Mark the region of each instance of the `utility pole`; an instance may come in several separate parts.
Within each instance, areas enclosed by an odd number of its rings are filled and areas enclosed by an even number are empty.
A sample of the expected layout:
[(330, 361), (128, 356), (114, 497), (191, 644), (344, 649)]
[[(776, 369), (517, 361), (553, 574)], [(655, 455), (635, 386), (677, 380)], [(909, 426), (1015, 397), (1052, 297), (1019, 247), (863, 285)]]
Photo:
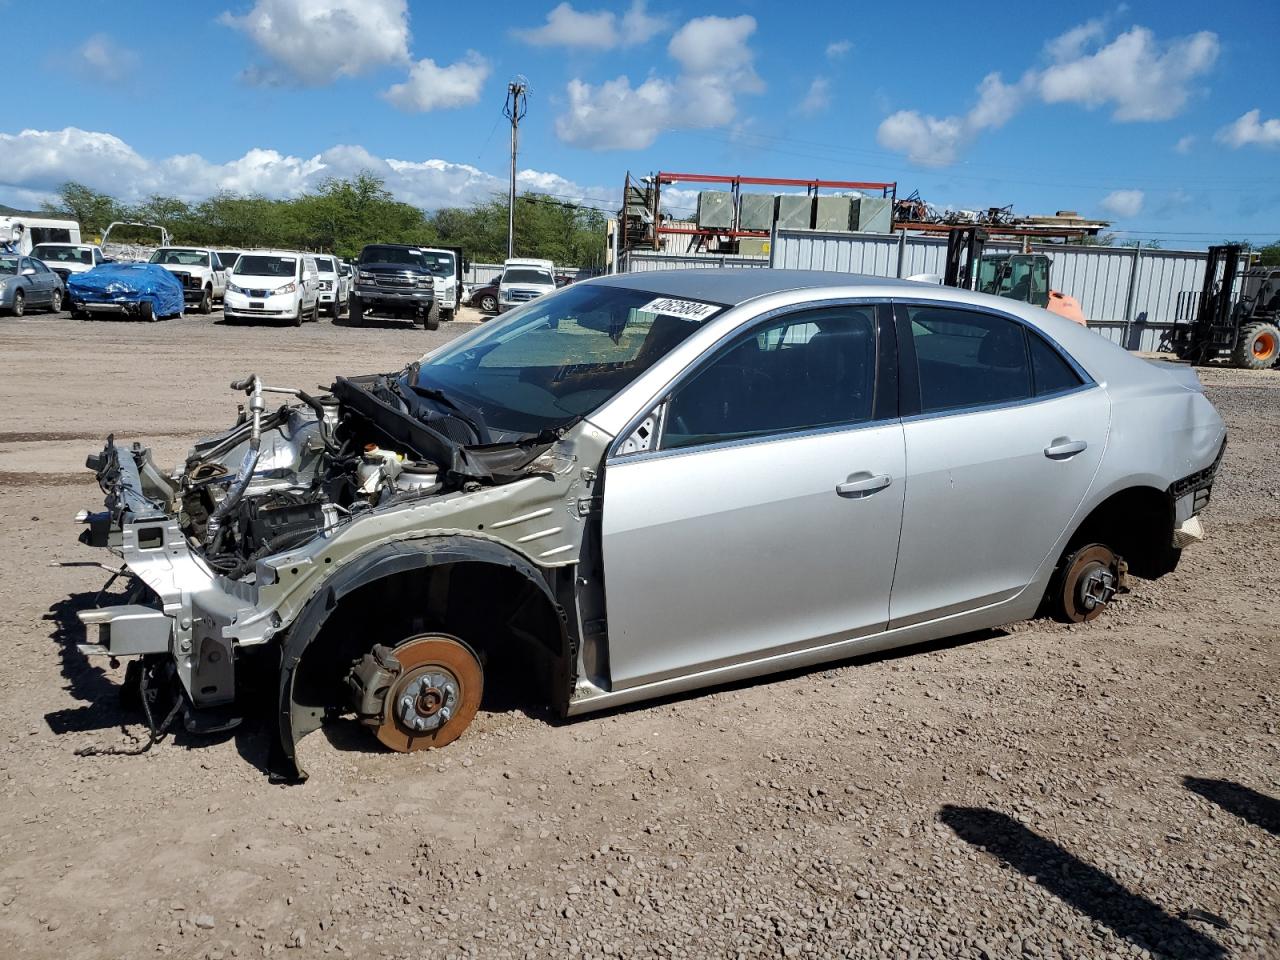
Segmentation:
[(511, 128), (508, 236), (508, 258), (515, 257), (515, 210), (518, 138), (518, 128), (520, 121), (527, 114), (527, 97), (528, 81), (522, 76), (518, 76), (509, 83), (503, 113), (510, 121)]

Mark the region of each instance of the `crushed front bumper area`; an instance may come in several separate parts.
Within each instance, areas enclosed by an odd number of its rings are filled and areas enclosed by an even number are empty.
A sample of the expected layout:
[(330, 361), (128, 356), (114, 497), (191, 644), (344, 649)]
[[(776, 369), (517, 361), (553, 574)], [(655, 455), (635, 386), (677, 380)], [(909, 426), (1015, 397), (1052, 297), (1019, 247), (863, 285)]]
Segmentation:
[(82, 541), (109, 549), (125, 563), (120, 572), (135, 581), (126, 603), (81, 611), (77, 615), (87, 632), (79, 651), (90, 656), (130, 657), (165, 656), (173, 659), (175, 672), (190, 706), (199, 709), (226, 705), (235, 699), (235, 643), (263, 643), (270, 637), (270, 626), (255, 616), (256, 588), (219, 576), (189, 544), (172, 509), (176, 488), (153, 464), (149, 450), (138, 444), (126, 447), (109, 437), (103, 451), (87, 459), (105, 495), (105, 510), (93, 513), (84, 511), (76, 518), (88, 525)]

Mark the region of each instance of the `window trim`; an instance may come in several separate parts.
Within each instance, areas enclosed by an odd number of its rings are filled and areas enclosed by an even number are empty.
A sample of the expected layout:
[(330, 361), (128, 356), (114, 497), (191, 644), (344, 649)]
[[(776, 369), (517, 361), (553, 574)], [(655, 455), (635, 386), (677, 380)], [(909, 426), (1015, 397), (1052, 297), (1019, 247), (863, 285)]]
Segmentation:
[[(1049, 335), (1016, 315), (982, 306), (919, 298), (893, 298), (891, 302), (899, 344), (898, 351), (901, 419), (904, 423), (1028, 405), (1057, 399), (1098, 387), (1097, 383), (1066, 350)], [(1082, 381), (1078, 386), (1044, 395), (1033, 394), (1026, 398), (967, 405), (936, 411), (923, 411), (920, 396), (918, 365), (907, 307), (917, 307), (975, 313), (1010, 321), (1020, 327), (1023, 333), (1028, 372), (1033, 391), (1035, 386), (1027, 337), (1038, 334), (1049, 347), (1060, 356)]]
[[(606, 465), (698, 453), (706, 451), (878, 427), (899, 419), (897, 343), (892, 304), (885, 297), (843, 297), (788, 304), (759, 314), (725, 332), (698, 357), (669, 380), (613, 440), (606, 455)], [(668, 449), (661, 449), (662, 429), (665, 425), (666, 407), (673, 394), (719, 358), (742, 335), (748, 335), (784, 316), (826, 308), (849, 306), (871, 308), (876, 345), (871, 419), (859, 422), (806, 428), (709, 442)], [(645, 419), (657, 413), (657, 443), (646, 450), (623, 455), (618, 451)]]

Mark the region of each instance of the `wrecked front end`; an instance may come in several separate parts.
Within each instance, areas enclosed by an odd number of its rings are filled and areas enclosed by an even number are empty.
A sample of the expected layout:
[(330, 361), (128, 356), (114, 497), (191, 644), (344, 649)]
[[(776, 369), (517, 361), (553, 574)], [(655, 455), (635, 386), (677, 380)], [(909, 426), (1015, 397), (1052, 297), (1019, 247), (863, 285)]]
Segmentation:
[[(163, 683), (190, 731), (218, 731), (237, 724), (246, 664), (275, 675), (279, 692), (272, 774), (298, 780), (294, 740), (317, 725), (326, 710), (301, 709), (294, 699), (294, 673), (301, 655), (341, 593), (385, 567), (388, 553), (412, 554), (420, 564), (468, 559), (508, 564), (551, 596), (554, 569), (574, 564), (581, 542), (580, 502), (593, 503), (592, 480), (607, 437), (588, 425), (531, 437), (495, 437), (445, 404), (407, 395), (394, 374), (338, 380), (323, 397), (265, 385), (255, 376), (233, 385), (249, 397), (232, 429), (196, 443), (181, 466), (169, 474), (158, 469), (148, 448), (109, 439), (102, 451), (87, 460), (105, 495), (104, 510), (80, 515), (87, 528), (81, 540), (117, 553), (130, 584), (125, 603), (80, 612), (88, 636), (79, 648), (86, 655), (138, 659), (125, 681), (142, 683), (144, 699)], [(283, 393), (286, 403), (269, 404)]]

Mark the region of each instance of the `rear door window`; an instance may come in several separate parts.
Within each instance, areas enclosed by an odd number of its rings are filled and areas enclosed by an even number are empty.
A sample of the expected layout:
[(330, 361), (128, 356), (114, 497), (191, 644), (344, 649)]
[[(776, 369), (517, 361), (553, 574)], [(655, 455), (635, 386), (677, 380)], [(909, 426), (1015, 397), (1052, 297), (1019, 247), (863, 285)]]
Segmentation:
[(1083, 383), (1082, 379), (1060, 353), (1040, 336), (1032, 332), (1028, 332), (1029, 350), (1036, 396), (1046, 396), (1074, 389)]
[(998, 316), (961, 309), (923, 307), (908, 307), (909, 324), (917, 362), (922, 412), (928, 413), (1026, 400), (1033, 396), (1031, 371), (1024, 328), (1018, 323)]

